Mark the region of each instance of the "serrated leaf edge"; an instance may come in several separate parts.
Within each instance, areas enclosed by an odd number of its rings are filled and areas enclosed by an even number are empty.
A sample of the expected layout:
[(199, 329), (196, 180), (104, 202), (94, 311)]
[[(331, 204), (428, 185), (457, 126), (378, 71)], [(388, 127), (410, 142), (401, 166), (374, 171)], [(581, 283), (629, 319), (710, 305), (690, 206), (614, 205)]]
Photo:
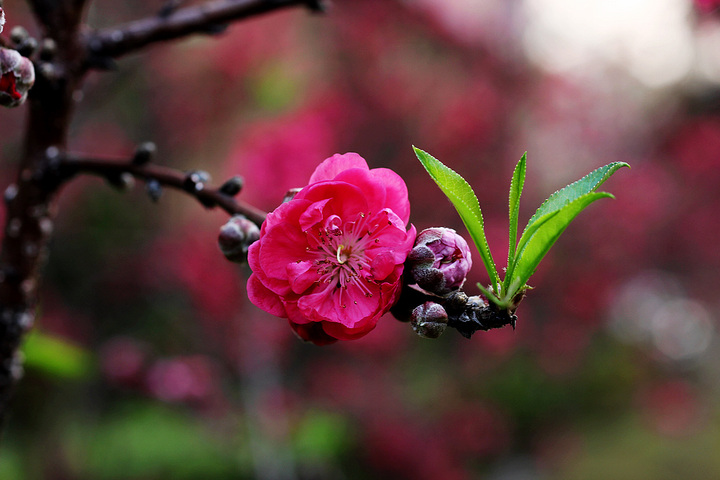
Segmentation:
[[(525, 230), (535, 221), (539, 218), (538, 213), (542, 211), (543, 207), (546, 205), (561, 192), (570, 189), (574, 186), (582, 182), (597, 172), (607, 168), (607, 170), (599, 180), (588, 190), (583, 195), (594, 191), (620, 168), (625, 167), (631, 167), (625, 162), (613, 162), (595, 169), (579, 179), (555, 191), (541, 204), (526, 225)], [(558, 210), (563, 208), (576, 199), (572, 199), (565, 202), (554, 210)], [(521, 238), (525, 232), (524, 230)]]
[(527, 152), (525, 152), (515, 167), (511, 180), (509, 195), (509, 243), (507, 265), (507, 270), (511, 270), (515, 259), (515, 254), (517, 246), (517, 238), (519, 215), (519, 206), (526, 176), (526, 170)]
[[(502, 301), (509, 302), (532, 275), (539, 264), (564, 231), (577, 216), (590, 205), (596, 201), (603, 198), (616, 198), (611, 193), (605, 192), (595, 192), (591, 191), (566, 204), (560, 209), (549, 212), (535, 222), (538, 226), (532, 225), (532, 232), (527, 237), (525, 241), (522, 240), (526, 236), (524, 232), (518, 248), (512, 272), (507, 271), (505, 280), (510, 282), (504, 295)], [(595, 197), (573, 216), (568, 221), (547, 244), (547, 248), (545, 248), (543, 253), (538, 258), (530, 274), (525, 279), (519, 278), (515, 278), (515, 269), (532, 239), (537, 233), (543, 225), (573, 204), (586, 200), (590, 196)]]

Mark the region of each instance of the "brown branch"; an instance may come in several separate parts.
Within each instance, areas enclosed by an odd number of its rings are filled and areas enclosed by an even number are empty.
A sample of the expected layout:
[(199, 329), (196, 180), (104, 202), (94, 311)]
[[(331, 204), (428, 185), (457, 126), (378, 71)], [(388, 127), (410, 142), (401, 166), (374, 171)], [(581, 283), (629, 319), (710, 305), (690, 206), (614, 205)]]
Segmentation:
[(0, 251), (0, 422), (4, 417), (14, 385), (21, 375), (21, 362), (17, 353), (23, 335), (32, 325), (37, 304), (42, 266), (46, 257), (56, 211), (55, 204), (55, 190), (43, 182), (43, 173), (47, 167), (46, 151), (50, 146), (64, 147), (75, 102), (72, 95), (81, 83), (81, 66), (84, 59), (84, 51), (77, 37), (86, 0), (28, 0), (45, 36), (53, 39), (58, 46), (52, 69), (36, 69), (36, 82), (28, 97), (28, 118), (25, 131), (24, 151), (17, 167), (16, 180), (5, 191), (6, 213), (5, 228)]
[(107, 159), (83, 158), (72, 156), (66, 156), (59, 161), (58, 172), (61, 178), (67, 181), (67, 177), (82, 173), (96, 175), (115, 182), (125, 174), (147, 182), (155, 181), (160, 185), (182, 191), (196, 198), (201, 204), (207, 208), (219, 207), (231, 215), (241, 214), (253, 222), (260, 226), (265, 219), (267, 213), (245, 202), (237, 200), (223, 191), (222, 187), (215, 188), (194, 177), (198, 173), (192, 172), (185, 172), (172, 168), (148, 163), (141, 165), (133, 164), (129, 159)]
[(97, 59), (116, 58), (138, 50), (153, 43), (171, 40), (198, 33), (212, 34), (223, 30), (225, 25), (230, 22), (284, 8), (303, 5), (315, 12), (325, 11), (324, 0), (214, 0), (203, 4), (184, 8), (170, 9), (164, 13), (134, 21), (120, 26), (98, 30), (88, 34), (85, 40), (88, 50), (90, 66), (95, 66)]

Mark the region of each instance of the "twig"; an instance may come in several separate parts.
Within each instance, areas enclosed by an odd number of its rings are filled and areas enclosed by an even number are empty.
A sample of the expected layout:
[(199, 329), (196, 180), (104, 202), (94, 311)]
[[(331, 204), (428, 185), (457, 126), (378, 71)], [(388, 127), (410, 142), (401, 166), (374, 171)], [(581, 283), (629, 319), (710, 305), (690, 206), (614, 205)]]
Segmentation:
[(241, 214), (259, 226), (265, 219), (266, 213), (251, 205), (236, 199), (224, 192), (222, 187), (213, 187), (204, 182), (197, 172), (184, 172), (173, 168), (150, 164), (137, 165), (126, 159), (109, 159), (85, 158), (70, 155), (62, 157), (58, 164), (58, 172), (61, 177), (73, 176), (77, 174), (84, 173), (95, 175), (105, 178), (114, 183), (124, 175), (128, 174), (135, 178), (148, 182), (156, 182), (160, 185), (182, 191), (196, 198), (201, 204), (207, 208), (219, 207), (231, 215)]
[(89, 66), (93, 67), (97, 58), (116, 58), (138, 50), (152, 43), (170, 40), (198, 33), (218, 33), (229, 22), (284, 8), (303, 5), (315, 12), (325, 11), (325, 3), (321, 0), (214, 0), (200, 5), (168, 10), (162, 14), (141, 19), (119, 26), (95, 31), (87, 35), (85, 42), (88, 52)]

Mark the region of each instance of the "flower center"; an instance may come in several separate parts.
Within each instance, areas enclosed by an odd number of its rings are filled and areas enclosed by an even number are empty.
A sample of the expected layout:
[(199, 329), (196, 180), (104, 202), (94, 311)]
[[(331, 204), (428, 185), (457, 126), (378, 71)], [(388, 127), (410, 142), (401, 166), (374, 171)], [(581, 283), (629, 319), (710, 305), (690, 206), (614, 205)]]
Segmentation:
[(345, 264), (349, 259), (353, 249), (347, 246), (340, 244), (337, 250), (336, 257), (339, 264)]
[(372, 234), (369, 230), (366, 219), (366, 214), (357, 214), (355, 221), (344, 222), (338, 217), (334, 215), (326, 219), (322, 226), (317, 227), (314, 237), (318, 245), (317, 257), (315, 261), (318, 276), (317, 283), (332, 283), (337, 288), (345, 289), (350, 285), (358, 286), (365, 296), (372, 297), (368, 283), (372, 282), (369, 260), (365, 253), (366, 248), (371, 241)]

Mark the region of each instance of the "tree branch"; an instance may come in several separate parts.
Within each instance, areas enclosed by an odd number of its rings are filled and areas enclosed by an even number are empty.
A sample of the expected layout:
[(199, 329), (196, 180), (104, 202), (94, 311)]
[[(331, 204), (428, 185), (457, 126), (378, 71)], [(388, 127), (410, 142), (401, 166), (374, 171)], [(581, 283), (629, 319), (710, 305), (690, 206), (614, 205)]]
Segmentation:
[(47, 166), (46, 150), (50, 147), (64, 148), (74, 106), (73, 93), (81, 82), (81, 65), (84, 60), (84, 53), (78, 40), (78, 33), (86, 0), (28, 0), (44, 35), (54, 40), (57, 46), (57, 53), (50, 69), (36, 68), (36, 82), (28, 97), (28, 117), (25, 133), (24, 150), (19, 162), (15, 182), (5, 190), (6, 218), (0, 253), (0, 423), (4, 418), (13, 387), (22, 374), (21, 358), (17, 353), (23, 335), (33, 324), (41, 279), (40, 271), (44, 262), (56, 212), (55, 191), (42, 180)]
[(264, 222), (266, 213), (250, 204), (234, 199), (232, 195), (225, 192), (223, 187), (212, 187), (203, 181), (198, 172), (184, 172), (177, 169), (147, 163), (138, 165), (127, 159), (108, 159), (84, 158), (68, 155), (59, 159), (57, 172), (63, 182), (72, 176), (82, 173), (90, 174), (102, 177), (113, 183), (117, 183), (123, 176), (128, 174), (147, 183), (156, 182), (160, 185), (182, 191), (196, 198), (201, 204), (207, 208), (219, 207), (231, 215), (241, 214), (259, 226)]
[(101, 59), (116, 58), (138, 50), (152, 43), (171, 40), (198, 33), (212, 34), (222, 30), (227, 23), (284, 8), (303, 5), (313, 11), (320, 12), (325, 10), (324, 0), (214, 0), (203, 4), (189, 7), (165, 9), (158, 15), (141, 19), (119, 26), (95, 31), (87, 35), (85, 40), (91, 64), (93, 59)]

